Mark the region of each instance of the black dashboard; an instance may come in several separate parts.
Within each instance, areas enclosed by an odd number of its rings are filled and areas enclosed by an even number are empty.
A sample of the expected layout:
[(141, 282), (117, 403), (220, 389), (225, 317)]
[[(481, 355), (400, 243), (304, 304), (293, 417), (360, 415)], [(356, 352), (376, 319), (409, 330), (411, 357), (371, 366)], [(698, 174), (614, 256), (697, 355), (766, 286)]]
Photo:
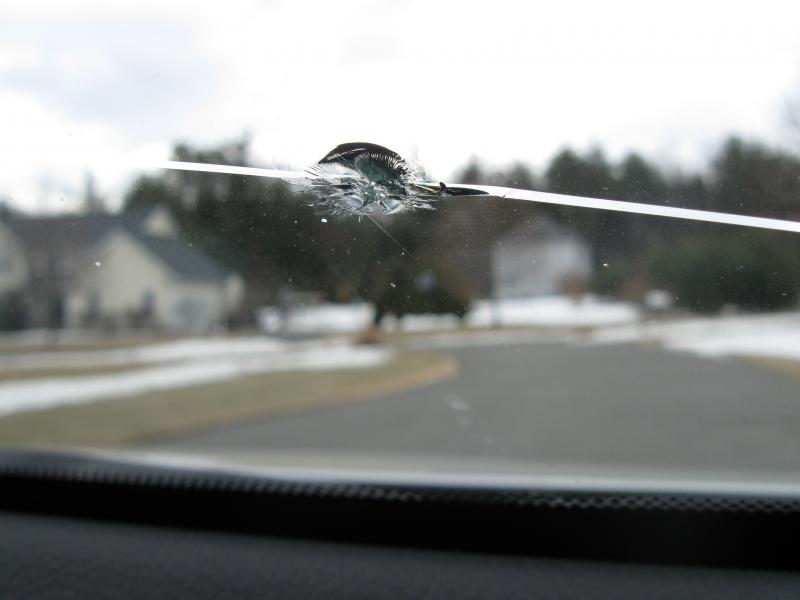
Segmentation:
[(800, 526), (800, 502), (792, 498), (626, 493), (622, 490), (598, 491), (469, 488), (269, 479), (252, 475), (138, 465), (93, 457), (8, 451), (0, 467), (0, 598), (57, 598), (169, 597), (174, 598), (485, 598), (796, 598), (800, 593), (799, 557), (792, 550)]

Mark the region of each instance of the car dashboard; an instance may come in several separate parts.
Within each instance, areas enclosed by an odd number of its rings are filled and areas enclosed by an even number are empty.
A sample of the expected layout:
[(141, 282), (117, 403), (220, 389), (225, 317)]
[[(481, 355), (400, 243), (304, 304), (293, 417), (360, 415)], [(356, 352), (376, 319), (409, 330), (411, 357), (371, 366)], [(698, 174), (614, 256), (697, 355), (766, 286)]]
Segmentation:
[(496, 488), (383, 481), (369, 483), (332, 478), (266, 477), (250, 473), (138, 463), (93, 454), (6, 451), (0, 464), (0, 596), (4, 597), (377, 598), (623, 598), (793, 598), (800, 583), (797, 554), (788, 552), (800, 525), (800, 501), (790, 496), (649, 492), (615, 489)]

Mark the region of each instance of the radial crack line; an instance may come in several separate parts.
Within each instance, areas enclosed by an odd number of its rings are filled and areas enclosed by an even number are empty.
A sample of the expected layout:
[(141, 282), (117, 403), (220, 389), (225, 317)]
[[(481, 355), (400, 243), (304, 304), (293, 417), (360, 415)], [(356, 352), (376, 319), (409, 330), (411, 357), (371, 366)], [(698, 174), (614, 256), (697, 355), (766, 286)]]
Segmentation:
[(453, 184), (461, 187), (482, 191), (491, 196), (509, 199), (604, 210), (716, 223), (777, 230), (800, 233), (800, 222), (734, 214), (641, 203), (583, 197), (492, 186)]

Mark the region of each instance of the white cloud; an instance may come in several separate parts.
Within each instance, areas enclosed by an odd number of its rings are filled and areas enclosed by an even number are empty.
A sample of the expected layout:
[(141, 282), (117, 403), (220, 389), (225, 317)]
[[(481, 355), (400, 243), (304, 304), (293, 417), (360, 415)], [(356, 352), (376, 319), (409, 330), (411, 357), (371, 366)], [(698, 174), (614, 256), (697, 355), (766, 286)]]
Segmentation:
[(86, 170), (93, 170), (102, 188), (116, 193), (145, 158), (163, 158), (175, 139), (209, 143), (251, 132), (257, 157), (265, 164), (300, 165), (317, 159), (335, 144), (349, 140), (374, 141), (420, 157), (434, 174), (445, 179), (472, 154), (497, 164), (516, 159), (542, 164), (560, 145), (604, 144), (615, 156), (633, 147), (670, 162), (698, 164), (722, 135), (735, 131), (777, 141), (780, 109), (800, 70), (800, 6), (790, 2), (720, 3), (563, 2), (546, 5), (505, 1), (437, 3), (416, 0), (383, 4), (347, 1), (333, 3), (229, 1), (223, 4), (161, 3), (20, 3), (6, 10), (0, 29), (0, 125), (5, 139), (0, 151), (0, 189), (22, 205), (36, 207), (44, 196), (51, 210), (60, 193), (78, 189)]

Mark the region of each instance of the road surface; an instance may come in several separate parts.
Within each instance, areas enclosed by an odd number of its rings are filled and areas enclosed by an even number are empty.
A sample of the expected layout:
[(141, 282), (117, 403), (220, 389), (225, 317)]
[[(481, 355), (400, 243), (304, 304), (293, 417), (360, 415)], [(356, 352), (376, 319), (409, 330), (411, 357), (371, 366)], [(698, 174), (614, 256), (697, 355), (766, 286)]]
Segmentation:
[(564, 344), (532, 344), (513, 346), (487, 346), (447, 350), (460, 362), (460, 374), (449, 380), (371, 400), (166, 439), (150, 445), (161, 450), (213, 453), (221, 450), (253, 453), (264, 451), (334, 453), (453, 456), (461, 458), (506, 458), (523, 461), (634, 466), (700, 467), (800, 472), (800, 382), (736, 361), (717, 361), (640, 345), (576, 346)]

